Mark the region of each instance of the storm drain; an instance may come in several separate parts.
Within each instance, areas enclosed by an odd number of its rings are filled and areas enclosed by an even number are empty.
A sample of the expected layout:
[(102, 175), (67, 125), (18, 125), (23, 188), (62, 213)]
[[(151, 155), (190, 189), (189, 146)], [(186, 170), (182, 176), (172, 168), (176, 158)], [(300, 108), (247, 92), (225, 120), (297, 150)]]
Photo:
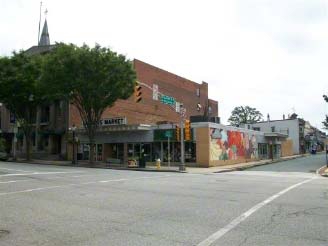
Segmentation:
[(9, 235), (9, 231), (7, 230), (0, 230), (0, 238), (3, 236), (7, 235), (8, 233)]

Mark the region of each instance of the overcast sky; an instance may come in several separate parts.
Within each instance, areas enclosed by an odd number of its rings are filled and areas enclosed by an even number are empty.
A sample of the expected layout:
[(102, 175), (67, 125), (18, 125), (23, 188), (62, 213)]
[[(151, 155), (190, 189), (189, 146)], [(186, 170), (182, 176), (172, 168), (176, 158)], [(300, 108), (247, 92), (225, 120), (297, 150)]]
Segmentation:
[[(131, 59), (136, 58), (199, 83), (203, 81), (209, 82), (209, 97), (219, 102), (219, 115), (225, 124), (233, 108), (240, 105), (248, 105), (259, 109), (265, 117), (269, 112), (272, 119), (282, 119), (283, 114), (287, 115), (295, 112), (301, 117), (310, 121), (312, 125), (321, 128), (324, 115), (328, 113), (328, 104), (323, 101), (322, 94), (328, 94), (327, 68), (328, 64), (328, 0), (170, 0), (95, 0), (91, 1), (75, 0), (43, 0), (43, 10), (48, 9), (48, 24), (51, 42), (70, 42), (80, 45), (84, 43), (91, 45), (98, 43), (126, 55)], [(0, 55), (10, 55), (12, 50), (26, 49), (37, 43), (40, 0), (0, 0)]]

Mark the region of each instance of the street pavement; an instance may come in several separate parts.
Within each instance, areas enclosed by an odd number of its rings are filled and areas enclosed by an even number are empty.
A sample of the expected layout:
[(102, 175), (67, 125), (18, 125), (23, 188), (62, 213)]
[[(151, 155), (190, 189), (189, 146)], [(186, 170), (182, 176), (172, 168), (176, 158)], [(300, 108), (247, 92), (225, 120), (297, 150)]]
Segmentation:
[(156, 245), (312, 245), (328, 245), (327, 221), (328, 217), (328, 179), (315, 174), (314, 170), (325, 164), (325, 155), (316, 155), (235, 172), (198, 174), (179, 173), (135, 172), (131, 171), (12, 163), (0, 161), (0, 245)]

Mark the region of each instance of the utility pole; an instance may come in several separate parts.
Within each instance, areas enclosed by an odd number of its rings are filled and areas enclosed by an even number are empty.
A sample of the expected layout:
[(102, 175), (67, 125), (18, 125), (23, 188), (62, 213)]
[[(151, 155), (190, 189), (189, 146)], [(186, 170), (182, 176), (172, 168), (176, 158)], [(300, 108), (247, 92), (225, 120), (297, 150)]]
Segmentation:
[(184, 109), (182, 104), (180, 104), (180, 121), (181, 119), (180, 126), (180, 132), (181, 150), (181, 161), (179, 166), (179, 170), (180, 172), (185, 171), (185, 162), (184, 145), (184, 134), (183, 136), (184, 121), (183, 121), (184, 119), (185, 109)]

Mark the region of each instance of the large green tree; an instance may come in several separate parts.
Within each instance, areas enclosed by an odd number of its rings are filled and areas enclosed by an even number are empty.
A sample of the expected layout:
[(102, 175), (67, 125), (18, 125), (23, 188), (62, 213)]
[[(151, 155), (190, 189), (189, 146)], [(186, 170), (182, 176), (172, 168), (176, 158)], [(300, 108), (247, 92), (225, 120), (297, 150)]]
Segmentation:
[(15, 116), (17, 123), (22, 130), (24, 134), (26, 142), (26, 159), (30, 161), (31, 155), (31, 141), (32, 133), (36, 117), (36, 108), (45, 100), (40, 85), (42, 61), (42, 57), (37, 55), (33, 56), (28, 56), (23, 51), (19, 52), (14, 52), (11, 57), (0, 57), (0, 100)]
[(231, 125), (235, 126), (239, 126), (242, 124), (250, 124), (255, 123), (261, 120), (263, 116), (256, 108), (254, 108), (247, 106), (239, 106), (234, 108), (228, 120)]
[(69, 100), (78, 110), (82, 120), (84, 127), (89, 138), (90, 148), (90, 164), (94, 159), (95, 134), (99, 126), (100, 120), (105, 109), (112, 106), (119, 99), (126, 99), (132, 95), (136, 78), (136, 74), (130, 61), (124, 56), (116, 53), (107, 48), (96, 45), (92, 47), (85, 45), (81, 47), (71, 44), (66, 44), (60, 43), (52, 52), (48, 54), (44, 65), (42, 81), (53, 97)]
[[(322, 123), (323, 123), (325, 129), (328, 129), (328, 114), (327, 116), (326, 114), (325, 119)], [(324, 100), (328, 103), (328, 96), (327, 95), (323, 95)]]

